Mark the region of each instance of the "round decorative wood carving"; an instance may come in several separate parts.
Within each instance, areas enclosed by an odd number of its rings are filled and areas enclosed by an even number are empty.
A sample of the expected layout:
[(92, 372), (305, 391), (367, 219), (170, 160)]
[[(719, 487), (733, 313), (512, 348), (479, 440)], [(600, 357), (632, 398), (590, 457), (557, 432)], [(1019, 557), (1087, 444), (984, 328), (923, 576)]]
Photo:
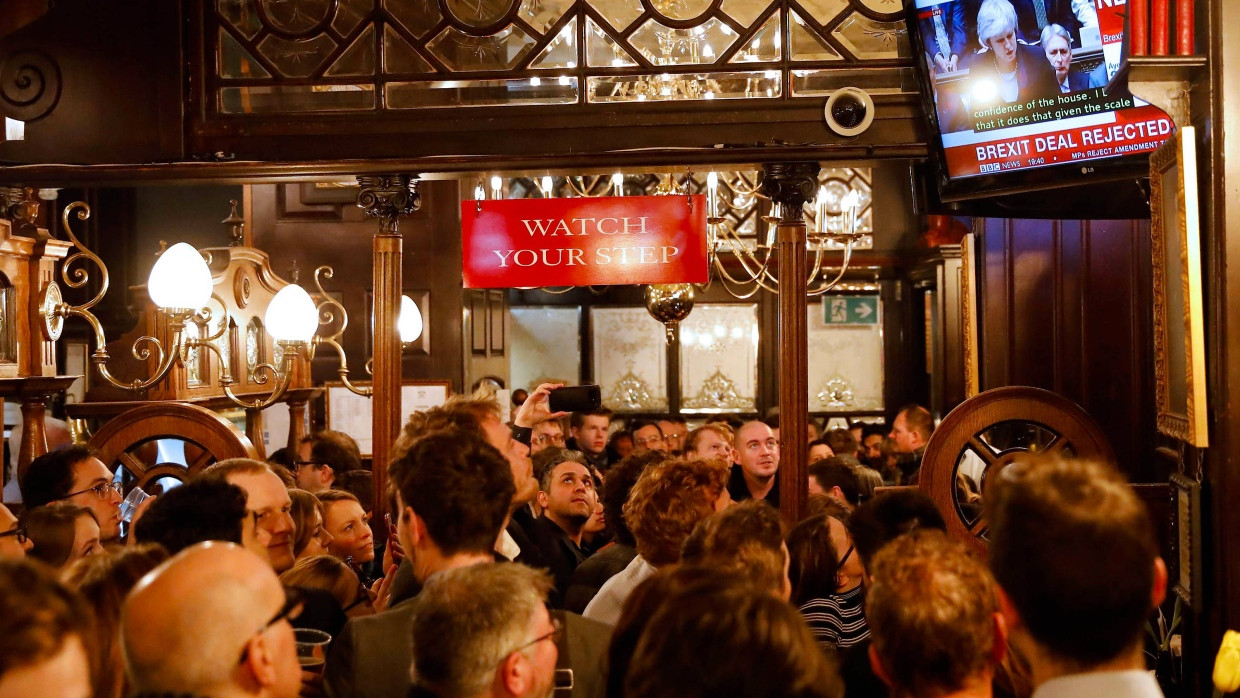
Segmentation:
[(59, 340), (63, 331), (64, 318), (55, 314), (55, 308), (63, 302), (61, 291), (57, 283), (51, 280), (45, 290), (39, 306), (39, 311), (44, 321), (42, 327), (46, 339), (53, 342)]
[(238, 308), (243, 308), (247, 307), (250, 299), (252, 288), (252, 283), (249, 273), (245, 271), (240, 271), (236, 276), (234, 280), (234, 296)]
[(34, 121), (49, 114), (59, 101), (62, 85), (60, 70), (56, 61), (43, 52), (34, 50), (22, 50), (10, 54), (0, 59), (0, 101), (4, 106), (5, 116), (22, 121)]

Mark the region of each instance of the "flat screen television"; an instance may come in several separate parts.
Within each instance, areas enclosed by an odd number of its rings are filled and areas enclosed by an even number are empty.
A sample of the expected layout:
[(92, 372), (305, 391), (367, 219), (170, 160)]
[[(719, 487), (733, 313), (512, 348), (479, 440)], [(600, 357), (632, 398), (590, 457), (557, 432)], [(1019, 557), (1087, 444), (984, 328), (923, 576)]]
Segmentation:
[(929, 137), (941, 201), (948, 201), (1139, 176), (1148, 172), (1148, 154), (1174, 132), (1174, 124), (1163, 111), (1128, 94), (1126, 89), (1107, 91), (1107, 84), (1119, 67), (1124, 33), (1122, 0), (905, 0), (905, 14), (930, 131)]

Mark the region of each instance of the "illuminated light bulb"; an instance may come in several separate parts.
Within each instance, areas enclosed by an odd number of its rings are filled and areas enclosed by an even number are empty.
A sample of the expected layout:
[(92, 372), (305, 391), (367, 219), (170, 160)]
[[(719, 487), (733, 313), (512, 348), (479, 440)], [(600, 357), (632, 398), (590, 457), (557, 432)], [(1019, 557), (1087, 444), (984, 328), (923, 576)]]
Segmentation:
[(290, 284), (283, 288), (274, 296), (269, 304), (264, 317), (266, 329), (276, 341), (310, 342), (318, 325), (318, 316), (316, 308), (308, 293), (298, 284)]
[(402, 295), (400, 311), (397, 324), (401, 342), (406, 343), (412, 342), (419, 338), (423, 330), (423, 321), (420, 310), (414, 301), (407, 295)]
[(553, 184), (551, 176), (543, 176), (541, 182), (541, 186), (545, 197), (551, 197), (552, 193)]
[(731, 339), (739, 339), (743, 338), (744, 334), (742, 327), (733, 327), (730, 333)]
[(710, 58), (715, 56), (714, 50), (709, 43), (705, 43), (701, 53), (705, 57)]
[(480, 183), (475, 189), (474, 196), (475, 200), (485, 200), (485, 189)]
[(718, 185), (718, 176), (716, 172), (712, 171), (707, 174), (707, 185), (709, 190), (713, 192), (717, 189)]
[(577, 66), (576, 65), (575, 61), (568, 61), (566, 65), (568, 69), (573, 69)]
[(213, 286), (209, 267), (199, 252), (190, 244), (182, 242), (175, 244), (163, 252), (155, 262), (148, 279), (148, 292), (152, 301), (159, 307), (165, 309), (197, 310), (206, 306), (210, 300)]
[(620, 58), (613, 58), (610, 64), (614, 67), (622, 67), (625, 65), (625, 61)]
[(713, 332), (716, 337), (721, 338), (725, 337), (727, 333), (726, 328), (722, 325), (717, 324), (713, 328)]
[(622, 196), (623, 194), (623, 175), (619, 171), (613, 174), (611, 179), (613, 187), (617, 195)]
[(531, 86), (536, 87), (541, 85), (541, 79), (538, 77), (532, 77), (528, 80)]
[(721, 32), (726, 36), (731, 36), (733, 32), (730, 26), (726, 24), (722, 24), (720, 28)]
[(692, 345), (696, 340), (696, 334), (692, 329), (686, 328), (681, 331), (681, 342), (687, 345)]
[(755, 38), (751, 41), (750, 48), (756, 50), (760, 48), (760, 38)]

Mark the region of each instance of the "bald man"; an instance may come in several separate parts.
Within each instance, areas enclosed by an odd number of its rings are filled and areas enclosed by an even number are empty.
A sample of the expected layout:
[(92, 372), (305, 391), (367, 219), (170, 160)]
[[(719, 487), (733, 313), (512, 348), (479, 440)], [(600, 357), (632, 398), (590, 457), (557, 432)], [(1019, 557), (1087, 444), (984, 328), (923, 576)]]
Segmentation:
[(734, 466), (728, 485), (728, 490), (733, 501), (742, 501), (748, 499), (764, 499), (778, 508), (779, 502), (779, 492), (777, 475), (780, 459), (780, 444), (774, 431), (762, 421), (746, 422), (736, 433), (734, 445), (739, 462)]
[(121, 637), (126, 669), (134, 692), (270, 698), (296, 698), (301, 688), (300, 667), (290, 620), (301, 608), (286, 595), (268, 562), (236, 544), (210, 541), (187, 548), (142, 579), (129, 596), (122, 610)]

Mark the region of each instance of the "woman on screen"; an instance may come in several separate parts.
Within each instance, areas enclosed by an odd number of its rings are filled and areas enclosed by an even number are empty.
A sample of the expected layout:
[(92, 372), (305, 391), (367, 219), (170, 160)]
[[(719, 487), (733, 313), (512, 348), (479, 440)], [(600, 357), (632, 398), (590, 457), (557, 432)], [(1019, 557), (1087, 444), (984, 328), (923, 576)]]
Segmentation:
[(1017, 41), (1017, 17), (1015, 9), (1009, 0), (984, 0), (977, 13), (977, 31), (979, 42), (985, 47), (974, 59), (970, 68), (970, 95), (974, 107), (999, 101), (1011, 104), (1024, 103), (1038, 97), (1053, 98), (1058, 91), (1054, 73), (1043, 52)]

